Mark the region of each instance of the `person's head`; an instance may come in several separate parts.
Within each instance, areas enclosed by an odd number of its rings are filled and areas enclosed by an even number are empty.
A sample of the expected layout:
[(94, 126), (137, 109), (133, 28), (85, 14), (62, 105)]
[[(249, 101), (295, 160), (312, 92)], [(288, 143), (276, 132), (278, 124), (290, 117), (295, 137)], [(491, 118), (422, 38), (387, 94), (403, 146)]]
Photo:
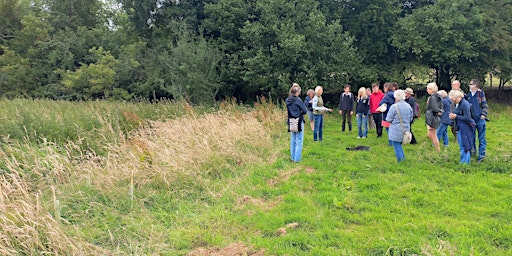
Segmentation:
[(366, 94), (369, 95), (371, 94), (371, 89), (370, 88), (366, 88)]
[(315, 90), (315, 94), (318, 95), (322, 95), (323, 91), (323, 90), (322, 86), (316, 86)]
[(454, 80), (451, 84), (451, 89), (454, 90), (459, 90), (461, 89), (461, 85), (459, 80)]
[(351, 85), (347, 84), (344, 86), (344, 92), (346, 93), (350, 92), (351, 87), (349, 86)]
[(439, 90), (438, 93), (443, 99), (447, 97), (448, 95), (448, 93), (444, 90)]
[(315, 94), (315, 91), (313, 89), (309, 89), (307, 92), (307, 95), (311, 98), (313, 98)]
[(476, 79), (473, 79), (470, 81), (469, 88), (471, 91), (475, 91), (479, 89), (481, 84), (480, 80)]
[(366, 89), (365, 87), (361, 87), (360, 89), (359, 87), (358, 94), (358, 98), (365, 98), (366, 96)]
[(405, 94), (403, 90), (397, 89), (399, 90), (395, 90), (394, 93), (394, 97), (396, 101), (406, 100), (405, 99)]
[(375, 93), (379, 91), (380, 90), (379, 85), (379, 83), (373, 83), (372, 86), (372, 92)]
[(391, 82), (393, 90), (394, 91), (399, 89), (399, 87), (398, 83), (394, 82)]
[(301, 88), (297, 83), (293, 83), (291, 88), (290, 89), (289, 93), (291, 97), (292, 95), (296, 96), (300, 95), (301, 89)]
[(428, 83), (426, 87), (427, 91), (428, 94), (431, 95), (437, 92), (438, 91), (438, 87), (436, 83), (434, 82), (430, 82), (432, 83)]
[(392, 83), (388, 82), (386, 83), (384, 83), (384, 92), (392, 91), (394, 90), (393, 87)]
[(460, 90), (451, 90), (449, 93), (449, 97), (452, 102), (455, 103), (459, 103), (462, 99), (464, 97), (464, 93)]
[(413, 96), (414, 94), (414, 92), (412, 88), (409, 87), (405, 89), (404, 92), (406, 96), (406, 98), (409, 98)]

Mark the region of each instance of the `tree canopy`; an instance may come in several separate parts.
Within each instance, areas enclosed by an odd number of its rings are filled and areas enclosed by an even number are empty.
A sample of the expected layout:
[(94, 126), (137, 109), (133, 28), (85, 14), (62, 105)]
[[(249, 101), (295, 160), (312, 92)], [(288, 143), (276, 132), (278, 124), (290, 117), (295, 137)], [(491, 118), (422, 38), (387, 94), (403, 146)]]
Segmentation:
[(91, 0), (81, 1), (59, 0), (0, 0), (0, 96), (10, 98), (20, 97), (82, 100), (99, 99), (174, 98), (200, 104), (233, 97), (243, 102), (252, 101), (259, 95), (271, 97), (285, 97), (291, 82), (299, 82), (305, 89), (321, 85), (331, 92), (341, 92), (343, 84), (350, 83), (358, 87), (374, 82), (395, 81), (404, 86), (435, 80), (443, 88), (448, 88), (451, 80), (459, 79), (466, 83), (471, 78), (485, 79), (487, 73), (500, 78), (500, 87), (512, 78), (512, 37), (511, 20), (512, 2), (508, 0), (361, 0), (357, 1), (221, 0), (184, 0), (180, 1), (154, 0)]

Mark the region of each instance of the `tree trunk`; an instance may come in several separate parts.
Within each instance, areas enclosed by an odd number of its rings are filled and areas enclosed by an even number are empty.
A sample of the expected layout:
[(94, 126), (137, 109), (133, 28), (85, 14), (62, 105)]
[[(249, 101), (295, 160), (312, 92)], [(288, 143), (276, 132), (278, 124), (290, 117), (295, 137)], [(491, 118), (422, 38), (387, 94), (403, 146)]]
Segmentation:
[(441, 66), (439, 67), (438, 84), (439, 90), (444, 90), (449, 91), (451, 88), (450, 65), (445, 65), (447, 66)]

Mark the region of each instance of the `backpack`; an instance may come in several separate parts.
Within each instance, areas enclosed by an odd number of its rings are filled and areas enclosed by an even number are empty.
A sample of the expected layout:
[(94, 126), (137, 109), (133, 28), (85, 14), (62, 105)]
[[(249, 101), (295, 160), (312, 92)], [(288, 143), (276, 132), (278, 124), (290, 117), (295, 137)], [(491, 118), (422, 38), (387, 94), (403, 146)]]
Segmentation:
[(415, 104), (413, 111), (414, 118), (420, 118), (421, 114), (420, 113), (420, 107), (418, 103), (416, 101)]

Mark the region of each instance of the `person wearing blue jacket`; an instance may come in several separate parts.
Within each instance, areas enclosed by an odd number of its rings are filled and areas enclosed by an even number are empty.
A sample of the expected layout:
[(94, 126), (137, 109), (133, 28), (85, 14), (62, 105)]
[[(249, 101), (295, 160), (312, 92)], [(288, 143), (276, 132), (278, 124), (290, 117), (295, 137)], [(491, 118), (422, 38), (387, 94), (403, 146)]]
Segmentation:
[(436, 133), (437, 136), (439, 141), (443, 140), (443, 144), (446, 148), (449, 144), (448, 133), (448, 126), (451, 126), (453, 121), (449, 118), (449, 114), (451, 111), (451, 107), (452, 103), (449, 98), (447, 93), (445, 90), (441, 90), (437, 93), (442, 96), (441, 97), (442, 99), (443, 111), (441, 115), (440, 121), (440, 125), (437, 130)]
[(471, 79), (469, 87), (469, 92), (467, 95), (467, 99), (475, 115), (474, 120), (476, 124), (476, 131), (478, 131), (478, 139), (479, 143), (478, 147), (478, 151), (476, 151), (476, 133), (473, 137), (473, 146), (472, 150), (477, 154), (477, 161), (479, 162), (483, 161), (486, 155), (486, 124), (488, 112), (488, 105), (486, 100), (485, 93), (480, 89), (480, 81), (477, 79)]
[(405, 160), (405, 155), (402, 147), (402, 143), (403, 135), (405, 131), (410, 131), (410, 124), (413, 119), (413, 111), (409, 104), (405, 100), (405, 94), (403, 90), (394, 90), (394, 96), (397, 102), (390, 107), (385, 120), (390, 123), (388, 135), (389, 140), (392, 142), (397, 160), (397, 162), (401, 162)]
[[(381, 112), (382, 112), (382, 119), (383, 121), (382, 126), (385, 127), (387, 132), (389, 133), (389, 124), (386, 119), (387, 115), (388, 112), (390, 108), (395, 102), (394, 91), (398, 88), (398, 84), (390, 82), (384, 84), (384, 89), (385, 95), (384, 97), (379, 104), (379, 108), (377, 110)], [(392, 144), (391, 140), (388, 140), (388, 146), (392, 146)]]
[(466, 99), (464, 99), (464, 93), (460, 90), (452, 90), (449, 94), (449, 98), (455, 105), (453, 111), (449, 114), (449, 118), (455, 122), (453, 124), (457, 133), (457, 138), (460, 150), (460, 164), (470, 164), (470, 156), (474, 138), (475, 130), (475, 123), (471, 116), (470, 105)]
[[(290, 134), (290, 148), (291, 160), (295, 163), (300, 162), (302, 153), (304, 133), (304, 115), (307, 111), (303, 101), (299, 97), (301, 90), (300, 86), (296, 83), (294, 83), (291, 88), (289, 92), (289, 96), (286, 100), (286, 104), (288, 112), (288, 122)], [(291, 124), (290, 119), (297, 118), (299, 119), (298, 126), (298, 131), (294, 132), (290, 131), (290, 126)]]

